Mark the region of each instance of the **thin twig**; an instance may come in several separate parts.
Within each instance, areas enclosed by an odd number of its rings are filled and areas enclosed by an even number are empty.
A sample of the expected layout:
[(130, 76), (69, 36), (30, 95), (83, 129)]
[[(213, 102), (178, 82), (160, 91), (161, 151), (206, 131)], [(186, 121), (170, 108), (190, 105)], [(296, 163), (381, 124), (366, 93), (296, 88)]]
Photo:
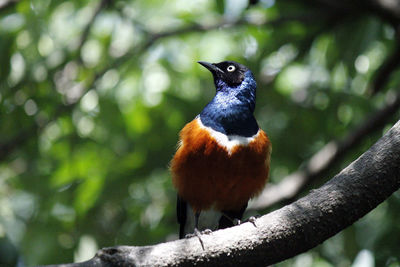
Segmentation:
[(112, 0), (101, 0), (96, 7), (94, 11), (92, 16), (87, 24), (80, 37), (77, 48), (78, 58), (80, 62), (82, 61), (81, 56), (81, 52), (82, 48), (86, 41), (88, 37), (92, 27), (97, 17), (101, 12), (104, 8), (112, 2)]
[(394, 51), (390, 54), (388, 55), (386, 59), (378, 70), (372, 84), (372, 86), (369, 90), (371, 95), (374, 95), (380, 91), (384, 89), (385, 85), (388, 83), (389, 79), (394, 71), (400, 66), (400, 32), (398, 28), (396, 32), (395, 46)]
[(144, 42), (131, 50), (123, 56), (118, 58), (115, 60), (102, 70), (96, 73), (95, 78), (96, 79), (101, 76), (110, 69), (117, 68), (126, 62), (133, 63), (127, 59), (135, 58), (134, 57), (143, 53), (160, 40), (167, 38), (185, 34), (203, 32), (221, 29), (229, 29), (242, 26), (253, 26), (262, 27), (266, 26), (275, 27), (294, 21), (306, 23), (315, 23), (316, 20), (320, 23), (321, 19), (329, 19), (336, 14), (335, 13), (317, 15), (305, 13), (306, 14), (302, 14), (287, 16), (283, 16), (273, 20), (255, 21), (244, 18), (232, 21), (228, 21), (224, 20), (210, 25), (204, 25), (196, 23), (179, 28), (165, 31), (157, 33), (158, 32), (151, 32), (144, 29), (143, 31), (147, 33), (147, 37)]

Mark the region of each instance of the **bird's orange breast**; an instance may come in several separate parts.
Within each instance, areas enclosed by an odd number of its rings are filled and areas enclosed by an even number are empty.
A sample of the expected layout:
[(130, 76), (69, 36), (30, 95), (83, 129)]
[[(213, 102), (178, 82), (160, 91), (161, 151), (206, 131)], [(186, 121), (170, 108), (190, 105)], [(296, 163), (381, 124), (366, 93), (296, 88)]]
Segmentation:
[[(254, 137), (250, 138), (244, 138), (244, 142), (229, 141), (228, 137), (220, 133), (216, 135), (206, 127), (202, 125), (200, 119), (197, 118), (185, 126), (180, 133), (180, 144), (176, 153), (171, 162), (172, 181), (177, 190), (179, 195), (189, 203), (195, 211), (206, 210), (214, 206), (217, 210), (237, 210), (243, 207), (249, 199), (261, 192), (268, 178), (271, 147), (270, 142), (265, 132), (260, 129)], [(223, 143), (219, 137), (221, 135), (227, 140), (227, 144)]]

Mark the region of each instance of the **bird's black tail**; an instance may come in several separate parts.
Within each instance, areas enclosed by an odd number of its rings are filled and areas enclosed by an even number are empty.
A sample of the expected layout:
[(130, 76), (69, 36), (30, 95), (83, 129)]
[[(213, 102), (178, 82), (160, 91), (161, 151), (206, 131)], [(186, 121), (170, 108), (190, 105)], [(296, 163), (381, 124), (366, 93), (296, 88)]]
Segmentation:
[(187, 205), (186, 201), (182, 199), (178, 194), (177, 197), (177, 220), (180, 226), (179, 227), (179, 237), (180, 239), (184, 238), (185, 232), (184, 234), (184, 230), (187, 218)]

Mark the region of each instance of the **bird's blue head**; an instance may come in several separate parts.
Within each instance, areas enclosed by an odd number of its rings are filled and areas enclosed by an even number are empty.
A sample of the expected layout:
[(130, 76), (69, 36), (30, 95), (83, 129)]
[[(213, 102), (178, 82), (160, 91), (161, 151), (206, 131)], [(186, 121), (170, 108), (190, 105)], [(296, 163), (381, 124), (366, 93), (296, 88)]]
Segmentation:
[(199, 61), (198, 63), (207, 68), (213, 75), (216, 88), (216, 94), (212, 101), (204, 108), (200, 115), (200, 119), (204, 125), (227, 135), (252, 136), (257, 133), (259, 128), (253, 114), (255, 108), (256, 94), (256, 82), (250, 70), (245, 66), (233, 61), (226, 61), (218, 63), (211, 63)]

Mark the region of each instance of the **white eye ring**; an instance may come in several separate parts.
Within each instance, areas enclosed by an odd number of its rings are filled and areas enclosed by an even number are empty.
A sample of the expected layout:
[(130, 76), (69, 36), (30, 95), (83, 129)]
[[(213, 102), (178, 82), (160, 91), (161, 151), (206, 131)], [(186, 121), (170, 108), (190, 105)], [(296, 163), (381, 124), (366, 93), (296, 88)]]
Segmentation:
[(227, 67), (227, 71), (230, 72), (236, 71), (234, 70), (236, 69), (234, 65), (230, 65)]

